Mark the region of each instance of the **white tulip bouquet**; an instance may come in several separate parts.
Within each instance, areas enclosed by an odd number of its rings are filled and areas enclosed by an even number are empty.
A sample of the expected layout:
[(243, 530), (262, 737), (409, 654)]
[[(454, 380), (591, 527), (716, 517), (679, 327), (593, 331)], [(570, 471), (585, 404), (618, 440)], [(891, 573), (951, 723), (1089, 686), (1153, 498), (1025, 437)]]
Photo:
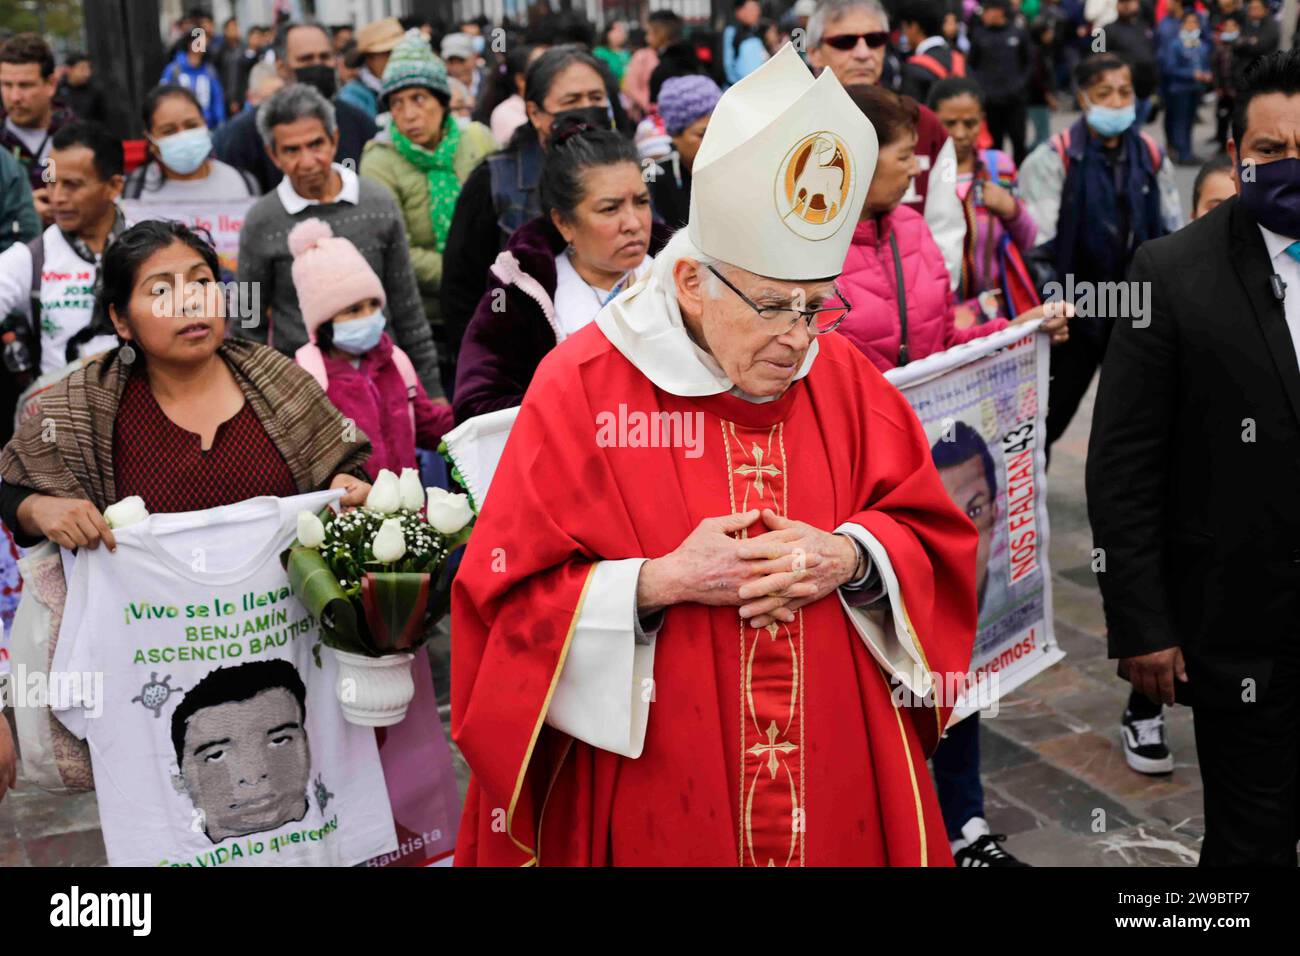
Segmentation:
[(424, 643), (430, 630), (425, 624), (446, 614), (450, 598), (450, 556), (468, 540), (473, 514), (466, 496), (423, 486), (415, 469), (404, 469), (400, 477), (385, 469), (380, 472), (363, 507), (340, 513), (327, 509), (319, 515), (304, 511), (298, 516), (298, 541), (282, 555), (292, 590), (309, 612), (321, 622), (322, 642), (333, 649), (374, 657), (408, 652)]

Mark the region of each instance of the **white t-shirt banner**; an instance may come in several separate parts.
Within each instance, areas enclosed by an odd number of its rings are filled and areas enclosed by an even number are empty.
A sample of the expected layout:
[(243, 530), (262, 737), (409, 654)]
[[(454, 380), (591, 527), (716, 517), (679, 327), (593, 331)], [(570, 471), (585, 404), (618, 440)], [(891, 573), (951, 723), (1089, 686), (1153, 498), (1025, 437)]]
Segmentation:
[(120, 204), (128, 221), (134, 223), (146, 220), (172, 220), (184, 222), (192, 228), (203, 228), (210, 233), (222, 267), (233, 275), (237, 270), (239, 235), (248, 210), (258, 197), (242, 197), (223, 201), (188, 201), (181, 203), (142, 199), (122, 200)]
[(52, 668), (62, 678), (63, 698), (51, 702), (61, 722), (89, 744), (108, 863), (115, 866), (353, 866), (399, 848), (373, 729), (347, 723), (335, 699), (336, 665), (332, 654), (313, 659), (319, 626), (290, 592), (278, 555), (296, 538), (296, 515), (303, 510), (315, 512), (338, 499), (339, 491), (327, 491), (281, 499), (264, 497), (206, 511), (152, 516), (116, 533), (118, 551), (82, 550), (76, 558), (69, 580), (64, 622)]
[(885, 373), (912, 405), (925, 429), (941, 479), (959, 507), (972, 519), (980, 533), (977, 555), (979, 622), (968, 683), (956, 712), (960, 718), (989, 705), (1065, 656), (1054, 638), (1048, 546), (1048, 521), (1045, 476), (1045, 419), (1050, 345), (1035, 324), (1008, 329)]

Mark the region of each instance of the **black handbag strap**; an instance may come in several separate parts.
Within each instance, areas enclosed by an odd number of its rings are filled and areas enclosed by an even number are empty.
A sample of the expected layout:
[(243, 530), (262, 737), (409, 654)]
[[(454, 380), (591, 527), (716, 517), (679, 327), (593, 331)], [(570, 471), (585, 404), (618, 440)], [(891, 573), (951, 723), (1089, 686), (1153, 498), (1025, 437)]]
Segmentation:
[(902, 262), (894, 232), (891, 229), (890, 242), (895, 269), (896, 287), (899, 313), (900, 329), (900, 344), (897, 365), (901, 367), (909, 363), (908, 327), (907, 310)]

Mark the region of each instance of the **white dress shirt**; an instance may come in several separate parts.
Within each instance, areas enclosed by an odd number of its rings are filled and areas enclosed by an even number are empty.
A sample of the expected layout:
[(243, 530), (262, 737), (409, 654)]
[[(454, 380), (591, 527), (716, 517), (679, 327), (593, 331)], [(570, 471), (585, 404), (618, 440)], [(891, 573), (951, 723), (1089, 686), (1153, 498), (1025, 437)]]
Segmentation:
[(1285, 318), (1298, 361), (1300, 359), (1300, 263), (1285, 251), (1296, 239), (1278, 234), (1260, 225), (1260, 227), (1270, 259), (1271, 270), (1285, 283), (1285, 293), (1283, 303)]

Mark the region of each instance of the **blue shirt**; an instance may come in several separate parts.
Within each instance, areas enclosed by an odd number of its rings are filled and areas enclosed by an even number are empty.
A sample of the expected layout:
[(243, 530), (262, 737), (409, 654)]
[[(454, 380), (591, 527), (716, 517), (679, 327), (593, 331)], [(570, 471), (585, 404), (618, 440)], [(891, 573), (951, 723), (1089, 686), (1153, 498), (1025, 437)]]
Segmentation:
[(754, 71), (766, 61), (768, 54), (760, 37), (750, 36), (741, 41), (738, 50), (735, 43), (736, 24), (730, 24), (723, 30), (723, 63), (725, 75), (728, 85), (733, 85)]
[(198, 101), (205, 121), (210, 129), (217, 127), (225, 118), (225, 95), (216, 68), (204, 60), (197, 67), (190, 64), (186, 51), (182, 50), (171, 63), (166, 66), (160, 78), (160, 83), (171, 83), (180, 85), (190, 90)]

